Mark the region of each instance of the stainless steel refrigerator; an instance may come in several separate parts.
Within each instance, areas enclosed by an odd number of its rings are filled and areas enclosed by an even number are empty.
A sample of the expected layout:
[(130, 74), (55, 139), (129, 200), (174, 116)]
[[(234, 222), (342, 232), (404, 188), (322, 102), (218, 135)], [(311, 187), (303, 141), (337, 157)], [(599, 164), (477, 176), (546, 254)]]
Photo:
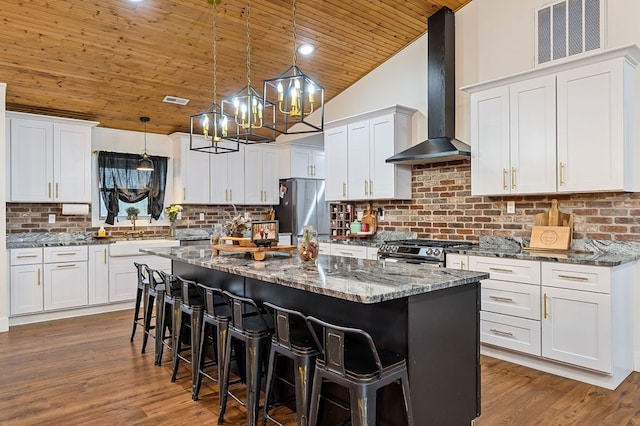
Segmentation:
[(312, 225), (320, 237), (328, 236), (329, 228), (329, 206), (325, 199), (325, 180), (292, 178), (280, 180), (280, 204), (274, 207), (275, 217), (279, 222), (279, 234), (291, 233), (292, 244), (297, 244), (298, 238), (302, 236), (304, 226)]

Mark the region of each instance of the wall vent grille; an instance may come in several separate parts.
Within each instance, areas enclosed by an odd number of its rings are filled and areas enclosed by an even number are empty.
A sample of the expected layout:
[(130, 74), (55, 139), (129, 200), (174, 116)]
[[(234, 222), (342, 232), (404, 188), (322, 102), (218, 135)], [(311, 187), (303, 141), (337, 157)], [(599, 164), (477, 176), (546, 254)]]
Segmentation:
[(602, 49), (604, 45), (605, 0), (564, 0), (551, 3), (535, 10), (536, 46), (536, 65), (544, 64), (567, 58), (576, 55)]
[(172, 96), (165, 96), (163, 100), (163, 102), (181, 105), (187, 105), (190, 100), (185, 98), (181, 98)]

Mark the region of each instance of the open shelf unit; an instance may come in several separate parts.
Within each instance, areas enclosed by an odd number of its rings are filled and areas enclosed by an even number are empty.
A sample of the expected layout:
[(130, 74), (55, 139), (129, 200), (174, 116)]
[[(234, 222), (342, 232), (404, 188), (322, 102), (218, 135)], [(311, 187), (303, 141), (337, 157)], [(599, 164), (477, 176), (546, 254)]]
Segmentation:
[(355, 205), (348, 203), (330, 203), (329, 206), (330, 210), (329, 219), (329, 230), (330, 238), (348, 238), (350, 231), (350, 225), (355, 216)]

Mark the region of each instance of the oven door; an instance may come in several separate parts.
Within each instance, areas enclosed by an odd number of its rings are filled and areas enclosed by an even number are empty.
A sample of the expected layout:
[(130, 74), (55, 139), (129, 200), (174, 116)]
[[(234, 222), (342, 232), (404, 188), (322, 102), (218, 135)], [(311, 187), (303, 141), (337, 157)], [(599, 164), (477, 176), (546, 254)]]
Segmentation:
[(379, 259), (385, 262), (394, 263), (400, 263), (419, 264), (425, 266), (436, 268), (440, 268), (444, 267), (444, 262), (442, 262), (435, 260), (424, 259), (407, 257), (400, 257), (384, 254), (386, 255), (379, 255)]

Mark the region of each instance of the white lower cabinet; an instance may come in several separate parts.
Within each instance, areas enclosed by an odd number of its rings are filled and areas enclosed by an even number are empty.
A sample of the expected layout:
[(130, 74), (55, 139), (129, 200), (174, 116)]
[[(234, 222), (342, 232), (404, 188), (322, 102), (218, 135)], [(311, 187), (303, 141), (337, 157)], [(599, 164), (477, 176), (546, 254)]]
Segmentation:
[(88, 277), (88, 301), (89, 305), (105, 304), (109, 302), (109, 266), (108, 245), (89, 246)]
[[(610, 267), (540, 261), (469, 256), (469, 270), (491, 273), (490, 278), (481, 282), (481, 313), (480, 338), (483, 345), (490, 345), (488, 354), (556, 374), (613, 389), (633, 370), (633, 287), (637, 266), (633, 263)], [(447, 266), (457, 264), (461, 259), (452, 258)]]
[(31, 265), (23, 265), (11, 266), (10, 271), (10, 309), (11, 315), (15, 315), (42, 312), (43, 306), (42, 277), (42, 264), (33, 264)]
[(44, 247), (44, 285), (43, 290), (44, 310), (52, 310), (84, 306), (88, 304), (88, 279), (87, 270), (88, 246), (74, 246), (72, 247)]
[(378, 247), (357, 246), (339, 243), (320, 243), (320, 254), (325, 254), (334, 256), (349, 257), (360, 259), (377, 260), (378, 258)]
[(469, 256), (460, 254), (451, 253), (447, 254), (445, 259), (446, 263), (445, 266), (452, 269), (467, 270), (469, 269)]
[(137, 288), (137, 272), (133, 262), (146, 264), (152, 269), (161, 270), (171, 273), (171, 260), (151, 255), (137, 255), (135, 256), (111, 257), (109, 265), (109, 302), (117, 302), (122, 301), (135, 300)]

